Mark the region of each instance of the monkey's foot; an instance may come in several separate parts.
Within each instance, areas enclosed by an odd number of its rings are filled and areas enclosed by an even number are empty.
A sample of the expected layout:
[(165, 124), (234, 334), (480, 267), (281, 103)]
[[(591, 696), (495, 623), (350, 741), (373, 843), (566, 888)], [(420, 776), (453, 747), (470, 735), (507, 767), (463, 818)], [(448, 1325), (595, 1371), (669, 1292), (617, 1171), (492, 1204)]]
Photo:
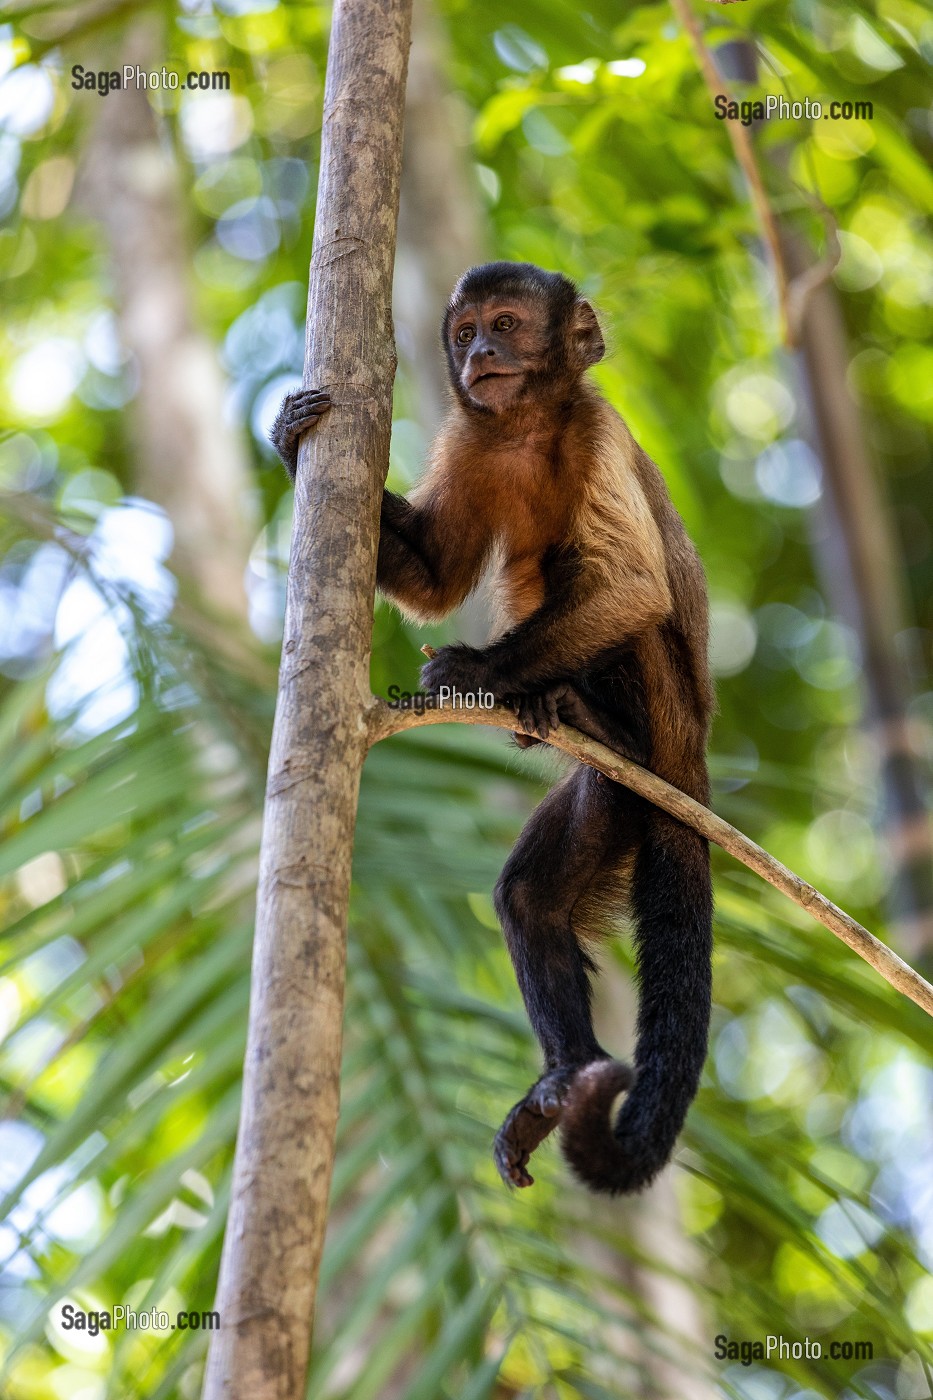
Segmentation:
[(533, 1185), (534, 1179), (526, 1169), (531, 1155), (540, 1144), (559, 1124), (566, 1090), (574, 1075), (574, 1070), (559, 1069), (542, 1076), (523, 1099), (512, 1108), (495, 1138), (493, 1150), (494, 1161), (503, 1180), (508, 1186), (525, 1187)]
[(287, 395), (281, 405), (270, 432), (270, 440), (293, 478), (297, 465), (298, 441), (303, 433), (316, 425), (321, 416), (332, 406), (329, 394), (323, 391), (303, 389)]
[[(515, 712), (524, 735), (535, 741), (546, 741), (551, 733), (558, 727), (561, 721), (558, 705), (564, 691), (565, 687), (554, 687), (546, 691), (532, 694), (524, 694), (508, 697), (505, 701), (506, 705)], [(522, 734), (515, 735), (521, 745)]]

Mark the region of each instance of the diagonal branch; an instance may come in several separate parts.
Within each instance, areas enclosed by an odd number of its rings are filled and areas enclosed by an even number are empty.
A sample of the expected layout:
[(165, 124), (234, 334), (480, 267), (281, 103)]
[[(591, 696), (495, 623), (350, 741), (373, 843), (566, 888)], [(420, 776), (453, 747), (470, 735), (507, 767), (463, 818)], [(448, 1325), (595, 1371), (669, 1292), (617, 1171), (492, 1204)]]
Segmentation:
[[(572, 757), (591, 766), (682, 821), (752, 870), (813, 916), (865, 960), (896, 989), (933, 1016), (933, 987), (887, 946), (817, 890), (716, 814), (651, 772), (574, 729), (562, 724), (549, 738), (549, 743)], [(370, 745), (390, 736), (421, 725), (456, 722), (490, 725), (510, 730), (516, 729), (516, 714), (500, 704), (491, 709), (430, 708), (421, 713), (391, 707), (386, 701), (374, 699), (368, 714), (368, 741)]]

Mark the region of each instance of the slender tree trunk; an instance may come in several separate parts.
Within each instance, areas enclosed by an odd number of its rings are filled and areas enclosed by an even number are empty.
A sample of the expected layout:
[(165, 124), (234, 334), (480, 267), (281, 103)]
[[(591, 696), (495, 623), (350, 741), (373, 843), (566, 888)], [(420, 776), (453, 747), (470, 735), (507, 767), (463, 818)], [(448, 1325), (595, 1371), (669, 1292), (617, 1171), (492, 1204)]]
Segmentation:
[[(624, 1364), (632, 1369), (625, 1382), (630, 1400), (715, 1400), (718, 1391), (709, 1374), (698, 1366), (697, 1356), (705, 1353), (712, 1332), (702, 1290), (702, 1260), (694, 1242), (685, 1235), (674, 1185), (675, 1174), (683, 1169), (671, 1163), (643, 1194), (626, 1198), (589, 1197), (583, 1207), (594, 1224), (593, 1235), (585, 1236), (582, 1246), (598, 1270), (639, 1300), (635, 1305), (608, 1289), (600, 1293), (599, 1302), (607, 1316), (618, 1315), (621, 1320), (607, 1325), (606, 1348), (611, 1364)], [(594, 1016), (598, 1039), (622, 1059), (632, 1060), (637, 1003), (632, 983), (616, 960), (607, 955), (596, 990)], [(609, 1240), (600, 1238), (600, 1225), (609, 1238), (622, 1231), (630, 1239), (633, 1253), (622, 1253)]]
[(317, 1276), (324, 1235), (338, 1103), (350, 864), (360, 771), (367, 745), (368, 669), (381, 491), (387, 468), (395, 362), (391, 302), (411, 0), (336, 0), (325, 91), (317, 220), (310, 275), (305, 385), (329, 389), (334, 406), (320, 427), (301, 443), (282, 663), (264, 819), (244, 1099), (217, 1303), (222, 1325), (210, 1351), (204, 1400), (296, 1400), (303, 1395)]
[[(929, 970), (933, 949), (933, 829), (924, 799), (924, 773), (908, 720), (909, 678), (896, 640), (908, 625), (897, 541), (883, 484), (867, 449), (864, 425), (848, 384), (849, 349), (838, 294), (825, 278), (809, 293), (799, 325), (790, 326), (797, 349), (792, 360), (800, 394), (812, 419), (812, 435), (821, 460), (825, 488), (823, 505), (814, 515), (824, 523), (827, 539), (812, 542), (814, 561), (835, 610), (857, 634), (862, 653), (867, 719), (877, 744), (884, 795), (883, 832), (890, 855), (892, 878), (888, 904), (899, 942)], [(792, 299), (789, 285), (812, 273), (814, 260), (803, 240), (772, 216), (749, 135), (733, 123), (734, 145), (748, 149), (748, 159), (743, 164), (772, 257), (774, 274), (785, 315)], [(746, 39), (721, 44), (711, 57), (684, 0), (671, 0), (690, 33), (711, 94), (723, 87), (716, 75), (752, 83), (757, 77), (758, 55)]]
[[(892, 877), (889, 905), (899, 943), (910, 955), (924, 957), (927, 969), (933, 952), (933, 830), (924, 797), (919, 757), (913, 745), (907, 710), (909, 684), (896, 639), (908, 628), (896, 544), (888, 503), (865, 445), (865, 430), (847, 382), (849, 355), (841, 312), (835, 290), (827, 284), (813, 294), (803, 318), (799, 366), (803, 392), (809, 402), (823, 469), (828, 540), (824, 550), (815, 551), (828, 592), (836, 608), (860, 638), (868, 725), (876, 740), (884, 795), (883, 830), (890, 853)], [(805, 268), (805, 254), (797, 242), (788, 243), (792, 269)]]
[[(102, 221), (110, 247), (120, 338), (136, 360), (139, 384), (129, 417), (135, 451), (134, 484), (141, 495), (165, 508), (174, 529), (173, 565), (182, 582), (193, 585), (201, 603), (218, 615), (247, 617), (244, 573), (258, 524), (249, 465), (241, 437), (225, 418), (223, 379), (214, 348), (194, 323), (191, 313), (190, 256), (184, 227), (178, 172), (172, 154), (161, 143), (157, 119), (146, 92), (131, 87), (110, 94), (93, 131), (83, 172), (84, 205)], [(121, 59), (151, 70), (161, 62), (163, 26), (150, 14), (133, 24), (125, 35)]]
[[(394, 313), (400, 361), (412, 387), (411, 410), (427, 442), (432, 438), (444, 414), (449, 393), (446, 360), (441, 344), (440, 327), (442, 310), (458, 277), (471, 266), (484, 260), (489, 233), (469, 152), (469, 115), (447, 82), (448, 36), (431, 0), (414, 0), (412, 40), (406, 99), (405, 133), (394, 293)], [(476, 594), (460, 606), (452, 625), (455, 634), (470, 644), (482, 645), (489, 632), (481, 595)]]
[(434, 434), (445, 409), (448, 394), (447, 369), (440, 337), (441, 313), (456, 280), (469, 266), (482, 261), (488, 234), (475, 178), (469, 160), (469, 117), (446, 81), (447, 41), (443, 27), (430, 0), (414, 0), (411, 58), (408, 78), (394, 306), (401, 362), (417, 393), (417, 417), (427, 436)]

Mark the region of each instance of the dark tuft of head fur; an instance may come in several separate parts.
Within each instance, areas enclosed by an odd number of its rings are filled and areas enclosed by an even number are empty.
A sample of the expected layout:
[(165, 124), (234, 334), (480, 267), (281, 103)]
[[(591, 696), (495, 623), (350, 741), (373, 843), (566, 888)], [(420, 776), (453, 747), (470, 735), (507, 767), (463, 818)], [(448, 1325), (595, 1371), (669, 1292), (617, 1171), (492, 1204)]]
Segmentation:
[(540, 298), (550, 307), (552, 324), (557, 324), (570, 313), (577, 298), (577, 289), (571, 281), (560, 273), (549, 272), (529, 263), (499, 261), (475, 266), (462, 275), (453, 289), (445, 314), (442, 329), (442, 337), (446, 347), (450, 321), (464, 305), (496, 298)]

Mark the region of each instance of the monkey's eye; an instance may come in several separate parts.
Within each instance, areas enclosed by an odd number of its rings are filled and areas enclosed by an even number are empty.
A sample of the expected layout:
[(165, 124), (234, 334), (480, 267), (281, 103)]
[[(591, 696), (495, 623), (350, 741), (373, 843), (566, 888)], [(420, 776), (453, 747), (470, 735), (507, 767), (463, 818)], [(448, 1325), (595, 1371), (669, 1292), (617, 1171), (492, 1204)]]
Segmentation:
[(461, 328), (457, 334), (457, 344), (463, 346), (468, 345), (475, 337), (476, 332), (474, 327), (468, 325)]
[(493, 329), (497, 331), (504, 332), (511, 330), (515, 324), (515, 318), (508, 314), (504, 314), (497, 317), (493, 324)]

